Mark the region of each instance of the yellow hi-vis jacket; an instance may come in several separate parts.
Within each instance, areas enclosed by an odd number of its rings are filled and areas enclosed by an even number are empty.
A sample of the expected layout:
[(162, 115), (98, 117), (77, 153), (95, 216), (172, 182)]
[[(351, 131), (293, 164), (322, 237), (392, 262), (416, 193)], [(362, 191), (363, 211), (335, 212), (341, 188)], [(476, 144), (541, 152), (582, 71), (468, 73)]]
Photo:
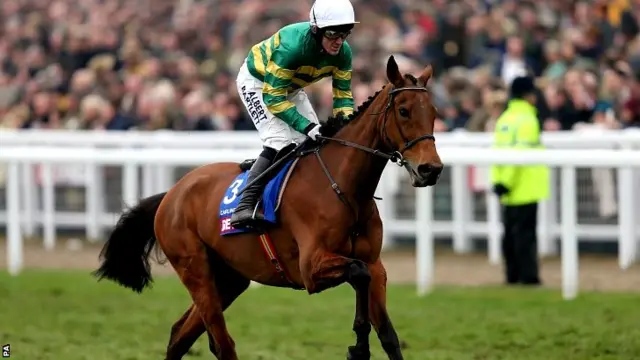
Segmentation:
[[(538, 121), (536, 108), (525, 100), (515, 99), (509, 101), (507, 108), (503, 114), (497, 119), (494, 136), (494, 148), (502, 148), (525, 151), (544, 151), (540, 138), (540, 126)], [(549, 196), (549, 167), (542, 165), (502, 165), (498, 164), (491, 167), (490, 177), (492, 185), (501, 184), (508, 189), (509, 193), (501, 196), (500, 200), (503, 205), (521, 205), (533, 203), (545, 199)]]

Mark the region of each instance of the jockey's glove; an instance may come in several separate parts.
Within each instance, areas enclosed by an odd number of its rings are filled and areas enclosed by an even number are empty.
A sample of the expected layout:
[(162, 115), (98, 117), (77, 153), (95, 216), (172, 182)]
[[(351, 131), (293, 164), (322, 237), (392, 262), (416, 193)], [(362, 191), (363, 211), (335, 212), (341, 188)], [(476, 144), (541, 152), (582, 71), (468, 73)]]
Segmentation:
[(312, 123), (304, 129), (305, 134), (313, 140), (316, 141), (318, 135), (322, 135), (321, 130), (321, 125), (319, 124), (314, 124)]
[(509, 193), (509, 189), (508, 189), (502, 184), (497, 184), (495, 185), (494, 185), (492, 190), (496, 195), (501, 196)]

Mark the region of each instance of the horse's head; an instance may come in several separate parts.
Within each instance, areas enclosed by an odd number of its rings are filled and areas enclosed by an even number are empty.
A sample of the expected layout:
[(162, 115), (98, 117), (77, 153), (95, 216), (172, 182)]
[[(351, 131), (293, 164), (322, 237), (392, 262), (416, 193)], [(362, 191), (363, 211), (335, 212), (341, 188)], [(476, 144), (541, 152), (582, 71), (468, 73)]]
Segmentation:
[(433, 73), (432, 67), (428, 65), (417, 79), (411, 75), (402, 75), (392, 55), (388, 60), (386, 73), (391, 84), (386, 86), (383, 93), (387, 98), (381, 125), (382, 140), (390, 149), (399, 153), (404, 160), (404, 164), (410, 175), (413, 187), (422, 187), (435, 185), (441, 173), (443, 166), (435, 146), (434, 123), (438, 113), (431, 101), (431, 96), (426, 86)]

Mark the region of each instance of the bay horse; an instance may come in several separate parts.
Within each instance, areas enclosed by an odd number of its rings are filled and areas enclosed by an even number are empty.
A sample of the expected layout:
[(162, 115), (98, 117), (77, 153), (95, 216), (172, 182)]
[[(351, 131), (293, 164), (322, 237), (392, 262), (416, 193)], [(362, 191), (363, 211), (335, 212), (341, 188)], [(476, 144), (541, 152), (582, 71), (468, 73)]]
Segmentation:
[(426, 85), (434, 72), (429, 64), (418, 78), (400, 72), (394, 58), (390, 55), (385, 72), (389, 82), (360, 106), (349, 118), (333, 117), (323, 127), (321, 140), (295, 153), (295, 163), (290, 166), (287, 183), (282, 188), (278, 223), (262, 233), (244, 233), (222, 236), (222, 224), (216, 212), (226, 194), (238, 194), (231, 184), (247, 167), (234, 162), (209, 164), (193, 170), (182, 178), (167, 192), (145, 198), (122, 214), (100, 254), (101, 266), (92, 274), (99, 279), (107, 278), (140, 293), (152, 280), (149, 259), (153, 247), (157, 243), (191, 296), (193, 303), (171, 329), (165, 359), (181, 359), (202, 333), (207, 333), (211, 352), (220, 360), (238, 360), (234, 341), (227, 330), (223, 313), (249, 286), (251, 280), (265, 285), (303, 290), (315, 294), (347, 282), (355, 289), (355, 315), (353, 330), (356, 335), (356, 345), (348, 347), (347, 359), (370, 360), (369, 337), (372, 324), (389, 359), (403, 360), (400, 343), (386, 308), (387, 275), (380, 257), (382, 242), (382, 224), (373, 195), (388, 161), (404, 167), (410, 175), (412, 187), (435, 186), (443, 167), (435, 146), (434, 123), (437, 113)]

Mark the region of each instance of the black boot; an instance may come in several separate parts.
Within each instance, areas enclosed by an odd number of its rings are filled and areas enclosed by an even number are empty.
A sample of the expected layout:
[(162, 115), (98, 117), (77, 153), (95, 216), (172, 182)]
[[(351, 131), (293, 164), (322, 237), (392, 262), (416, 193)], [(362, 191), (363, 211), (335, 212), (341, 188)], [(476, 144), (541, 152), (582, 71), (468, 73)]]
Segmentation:
[[(258, 200), (262, 194), (264, 188), (269, 180), (268, 176), (264, 176), (259, 180), (243, 191), (241, 199), (230, 220), (231, 224), (234, 228), (246, 228), (251, 227), (250, 225), (264, 220), (263, 215), (256, 210), (256, 207)], [(272, 161), (261, 155), (257, 159), (249, 171), (246, 181), (248, 184), (259, 175), (265, 171), (270, 166)]]

